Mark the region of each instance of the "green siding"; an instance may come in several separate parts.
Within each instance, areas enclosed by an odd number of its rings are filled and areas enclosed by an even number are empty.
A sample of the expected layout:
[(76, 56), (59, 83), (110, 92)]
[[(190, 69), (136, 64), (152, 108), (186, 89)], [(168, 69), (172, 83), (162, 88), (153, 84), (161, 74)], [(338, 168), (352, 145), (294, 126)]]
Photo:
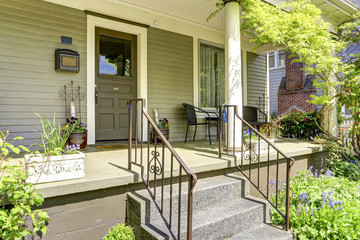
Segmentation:
[(253, 106), (258, 107), (259, 97), (263, 97), (264, 93), (266, 97), (267, 91), (266, 68), (266, 55), (259, 55), (249, 52), (247, 54), (247, 94), (248, 106)]
[[(170, 141), (183, 141), (185, 136), (186, 126), (186, 121), (185, 112), (182, 103), (193, 103), (193, 38), (191, 37), (166, 31), (155, 28), (148, 28), (148, 111), (153, 118), (153, 108), (157, 108), (159, 118), (168, 118), (172, 126), (170, 133)], [(202, 136), (199, 131), (198, 136)]]
[[(65, 123), (65, 116), (64, 103), (58, 94), (64, 85), (74, 79), (75, 86), (80, 85), (86, 94), (86, 15), (81, 11), (42, 1), (38, 0), (0, 0), (0, 113), (0, 130), (10, 130), (12, 136), (22, 136), (26, 138), (23, 144), (28, 145), (35, 143), (38, 135), (34, 130), (40, 130), (39, 119), (33, 112), (43, 113), (52, 118), (55, 112), (58, 123)], [(80, 73), (62, 72), (55, 72), (54, 67), (54, 51), (59, 48), (66, 48), (80, 52)], [(73, 45), (61, 44), (61, 36), (72, 37)], [(86, 121), (86, 101), (82, 101), (82, 120)]]

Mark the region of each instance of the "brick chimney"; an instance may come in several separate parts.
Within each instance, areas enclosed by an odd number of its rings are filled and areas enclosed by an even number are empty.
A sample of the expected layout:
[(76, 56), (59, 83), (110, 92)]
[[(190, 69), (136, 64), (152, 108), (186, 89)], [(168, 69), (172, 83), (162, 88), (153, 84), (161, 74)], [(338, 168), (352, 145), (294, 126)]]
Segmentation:
[(281, 81), (278, 91), (278, 115), (286, 114), (290, 112), (298, 112), (296, 111), (305, 112), (315, 110), (316, 105), (307, 103), (307, 100), (310, 100), (310, 94), (316, 94), (316, 89), (313, 85), (311, 80), (311, 76), (305, 76), (304, 70), (300, 70), (304, 67), (304, 63), (298, 63), (298, 62), (291, 64), (291, 61), (296, 57), (289, 57), (291, 53), (286, 53), (286, 76)]

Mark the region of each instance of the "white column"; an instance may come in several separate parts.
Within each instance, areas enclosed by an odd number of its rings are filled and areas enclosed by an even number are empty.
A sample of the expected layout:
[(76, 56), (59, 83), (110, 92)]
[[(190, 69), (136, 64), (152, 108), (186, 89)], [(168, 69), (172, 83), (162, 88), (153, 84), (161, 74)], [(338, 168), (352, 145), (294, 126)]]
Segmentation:
[[(226, 102), (231, 105), (238, 105), (238, 113), (242, 118), (242, 93), (241, 70), (241, 50), (240, 27), (240, 6), (238, 2), (225, 2), (225, 60), (226, 58), (225, 67), (225, 94)], [(233, 141), (233, 132), (234, 126), (231, 112), (228, 113), (229, 129), (229, 140), (228, 147), (241, 147), (242, 136), (241, 121), (236, 121), (235, 127), (236, 125), (235, 144)]]
[[(336, 103), (335, 99), (332, 99), (330, 103), (325, 108), (323, 122), (323, 124), (325, 131), (332, 135), (333, 137), (337, 137), (338, 136), (337, 125), (337, 116)], [(330, 86), (328, 89), (324, 90), (325, 94), (331, 97), (335, 96), (336, 92), (335, 88)], [(329, 77), (329, 81), (332, 82), (337, 81), (335, 74), (331, 74)]]

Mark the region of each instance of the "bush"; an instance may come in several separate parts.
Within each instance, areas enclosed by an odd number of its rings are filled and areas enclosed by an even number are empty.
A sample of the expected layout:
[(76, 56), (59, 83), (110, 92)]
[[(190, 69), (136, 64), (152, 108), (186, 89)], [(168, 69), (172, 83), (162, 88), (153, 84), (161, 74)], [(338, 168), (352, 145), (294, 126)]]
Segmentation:
[(350, 180), (351, 181), (359, 181), (360, 179), (360, 167), (358, 162), (355, 158), (355, 160), (351, 160), (352, 162), (343, 161), (341, 160), (337, 161), (333, 161), (329, 163), (329, 169), (335, 173), (335, 176), (340, 177), (344, 177)]
[(132, 228), (129, 226), (124, 225), (126, 224), (121, 224), (116, 225), (110, 229), (109, 228), (109, 232), (106, 236), (105, 234), (104, 240), (134, 240), (135, 238)]
[(320, 125), (321, 121), (320, 117), (318, 117), (318, 111), (312, 111), (314, 112), (302, 113), (300, 112), (290, 113), (283, 117), (278, 121), (279, 129), (279, 133), (281, 137), (301, 139), (308, 140), (322, 133), (318, 126), (316, 122)]
[[(44, 200), (43, 196), (35, 190), (34, 185), (30, 183), (25, 182), (26, 178), (25, 167), (19, 164), (15, 165), (7, 164), (8, 160), (7, 157), (10, 151), (10, 150), (17, 154), (20, 152), (20, 148), (27, 152), (29, 151), (27, 148), (21, 145), (17, 147), (7, 141), (10, 132), (3, 133), (5, 132), (0, 131), (0, 239), (9, 240), (20, 239), (37, 234), (38, 231), (41, 231), (42, 235), (45, 235), (48, 229), (46, 225), (48, 220), (50, 221), (48, 214), (41, 210), (33, 210), (34, 206), (40, 207)], [(18, 137), (13, 140), (21, 140), (21, 137)]]
[[(332, 171), (328, 170), (321, 176), (316, 169), (313, 175), (312, 171), (303, 172), (299, 172), (297, 176), (291, 178), (290, 193), (290, 227), (297, 239), (360, 239), (360, 182), (351, 181), (342, 177), (334, 177)], [(285, 193), (284, 186), (280, 186), (279, 196), (280, 210), (285, 213)], [(272, 208), (272, 221), (276, 224), (284, 224), (284, 219)], [(273, 202), (276, 197), (273, 195)]]

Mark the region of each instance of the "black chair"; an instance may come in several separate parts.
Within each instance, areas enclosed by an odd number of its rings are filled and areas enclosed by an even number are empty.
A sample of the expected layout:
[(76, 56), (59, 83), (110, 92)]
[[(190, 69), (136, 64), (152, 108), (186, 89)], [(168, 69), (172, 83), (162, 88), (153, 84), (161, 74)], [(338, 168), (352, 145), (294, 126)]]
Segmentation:
[[(199, 125), (208, 125), (208, 130), (207, 128), (210, 144), (211, 146), (211, 140), (210, 127), (212, 126), (216, 126), (217, 132), (217, 138), (218, 136), (218, 114), (214, 112), (208, 112), (202, 109), (186, 103), (182, 103), (185, 109), (187, 118), (187, 126), (185, 140), (185, 144), (187, 140), (188, 130), (189, 126), (195, 125), (195, 128), (193, 140), (194, 141), (195, 140), (197, 127)], [(197, 118), (197, 113), (203, 113), (207, 115), (205, 118), (205, 122), (198, 123)], [(211, 116), (210, 114), (215, 114), (215, 116)]]
[(259, 108), (250, 106), (243, 106), (243, 119), (251, 125), (252, 125), (258, 128), (258, 126), (261, 126), (267, 124), (267, 114), (261, 111)]

